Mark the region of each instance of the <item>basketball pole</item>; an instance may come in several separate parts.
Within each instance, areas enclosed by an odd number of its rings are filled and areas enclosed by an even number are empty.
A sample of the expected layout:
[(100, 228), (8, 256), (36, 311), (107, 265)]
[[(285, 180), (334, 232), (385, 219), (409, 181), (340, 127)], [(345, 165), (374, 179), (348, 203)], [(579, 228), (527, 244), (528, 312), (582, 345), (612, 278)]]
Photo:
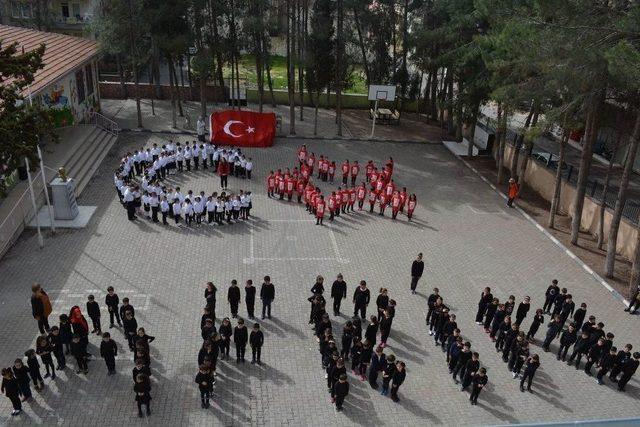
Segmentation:
[(370, 138), (372, 139), (374, 136), (375, 126), (377, 113), (378, 105), (378, 100), (376, 96), (376, 99), (374, 109), (373, 120), (371, 133)]

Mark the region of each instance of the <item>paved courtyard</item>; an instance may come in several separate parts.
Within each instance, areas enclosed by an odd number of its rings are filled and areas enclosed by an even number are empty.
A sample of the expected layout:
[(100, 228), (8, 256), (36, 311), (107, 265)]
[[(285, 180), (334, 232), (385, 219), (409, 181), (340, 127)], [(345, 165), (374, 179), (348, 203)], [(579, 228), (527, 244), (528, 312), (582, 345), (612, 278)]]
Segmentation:
[[(230, 188), (253, 191), (253, 218), (246, 223), (189, 230), (142, 221), (128, 222), (112, 186), (112, 173), (121, 154), (161, 139), (160, 135), (124, 133), (82, 195), (79, 204), (99, 207), (87, 230), (61, 232), (48, 238), (40, 251), (35, 234), (27, 232), (0, 262), (0, 290), (2, 294), (0, 359), (5, 367), (34, 344), (37, 328), (29, 307), (30, 285), (40, 281), (55, 303), (51, 321), (77, 303), (83, 307), (90, 292), (102, 303), (107, 286), (113, 285), (121, 298), (128, 296), (136, 309), (137, 323), (157, 338), (152, 344), (152, 417), (137, 419), (131, 380), (132, 359), (121, 333), (111, 330), (121, 350), (117, 362), (118, 375), (110, 378), (101, 359), (89, 363), (89, 376), (78, 376), (69, 367), (25, 408), (25, 414), (10, 420), (10, 401), (0, 398), (0, 424), (120, 425), (131, 424), (178, 425), (478, 425), (640, 417), (638, 375), (627, 385), (627, 393), (619, 393), (609, 385), (599, 386), (582, 372), (555, 360), (555, 354), (539, 352), (542, 364), (534, 383), (534, 394), (521, 393), (484, 332), (473, 322), (482, 287), (491, 286), (494, 295), (504, 301), (509, 294), (532, 296), (532, 311), (542, 306), (544, 290), (554, 277), (573, 294), (576, 303), (586, 302), (594, 315), (616, 334), (615, 344), (620, 348), (629, 341), (640, 348), (639, 318), (622, 313), (622, 305), (576, 263), (516, 211), (505, 208), (503, 200), (439, 144), (387, 144), (379, 142), (305, 141), (311, 150), (340, 162), (344, 159), (381, 162), (393, 155), (395, 182), (417, 194), (418, 204), (413, 223), (360, 212), (343, 216), (331, 225), (315, 226), (301, 205), (268, 199), (263, 188), (268, 169), (293, 165), (298, 139), (278, 139), (274, 148), (249, 150), (255, 162), (255, 177), (251, 182), (230, 178)], [(398, 305), (388, 350), (407, 363), (407, 379), (400, 391), (400, 405), (380, 395), (350, 374), (351, 391), (343, 413), (335, 413), (328, 396), (316, 342), (307, 323), (309, 289), (319, 273), (330, 283), (340, 271), (348, 284), (349, 299), (357, 280), (366, 279), (372, 291), (371, 312), (378, 289), (386, 286)], [(261, 322), (265, 333), (262, 366), (220, 361), (212, 408), (201, 409), (194, 377), (201, 338), (199, 328), (205, 281), (213, 281), (218, 287), (217, 317), (230, 315), (225, 294), (231, 279), (259, 281), (267, 273), (277, 286), (272, 320)], [(442, 357), (425, 330), (426, 296), (437, 286), (456, 316), (464, 337), (470, 340), (488, 371), (490, 385), (474, 408), (451, 380)], [(185, 190), (219, 191), (218, 178), (200, 170), (171, 179)], [(409, 294), (409, 265), (419, 251), (425, 253), (426, 269), (417, 295)], [(347, 317), (332, 318), (335, 330), (340, 331)], [(100, 340), (93, 335), (90, 349), (95, 355)], [(347, 298), (343, 311), (349, 315), (352, 306)], [(531, 312), (523, 327), (529, 328)]]

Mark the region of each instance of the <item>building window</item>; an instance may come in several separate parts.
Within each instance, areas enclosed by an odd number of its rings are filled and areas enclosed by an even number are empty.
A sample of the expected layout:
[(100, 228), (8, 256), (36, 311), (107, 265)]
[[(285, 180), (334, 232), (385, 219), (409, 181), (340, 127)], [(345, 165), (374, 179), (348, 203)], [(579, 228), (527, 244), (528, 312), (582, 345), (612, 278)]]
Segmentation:
[(84, 102), (85, 100), (85, 93), (84, 73), (82, 70), (78, 70), (75, 75), (76, 79), (76, 85), (78, 98), (78, 102), (79, 104)]
[(87, 96), (92, 95), (94, 92), (94, 81), (93, 76), (92, 65), (90, 62), (85, 68), (86, 79), (87, 87)]
[(33, 17), (32, 5), (29, 3), (25, 3), (18, 1), (11, 1), (11, 7), (12, 17), (20, 19), (29, 18)]
[(80, 8), (80, 4), (78, 3), (72, 3), (72, 7), (73, 17), (75, 17), (79, 22), (81, 19)]
[(70, 14), (69, 13), (69, 4), (65, 2), (66, 3), (61, 3), (62, 16), (65, 18), (69, 18)]

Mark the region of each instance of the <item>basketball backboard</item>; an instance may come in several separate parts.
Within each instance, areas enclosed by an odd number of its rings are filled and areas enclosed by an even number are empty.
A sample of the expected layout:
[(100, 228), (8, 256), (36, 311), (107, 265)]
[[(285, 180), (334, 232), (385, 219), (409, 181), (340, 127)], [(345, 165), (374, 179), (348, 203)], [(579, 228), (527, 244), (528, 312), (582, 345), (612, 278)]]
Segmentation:
[(370, 85), (369, 88), (368, 100), (373, 101), (394, 101), (395, 97), (396, 87), (392, 85)]

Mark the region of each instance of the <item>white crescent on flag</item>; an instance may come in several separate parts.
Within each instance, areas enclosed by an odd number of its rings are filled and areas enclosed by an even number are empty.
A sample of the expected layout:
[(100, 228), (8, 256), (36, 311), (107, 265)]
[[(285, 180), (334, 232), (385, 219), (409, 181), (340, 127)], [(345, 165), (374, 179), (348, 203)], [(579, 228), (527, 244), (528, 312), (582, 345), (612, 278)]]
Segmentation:
[(237, 135), (231, 132), (231, 129), (230, 129), (232, 125), (237, 123), (241, 124), (245, 124), (241, 121), (234, 120), (230, 120), (224, 125), (223, 129), (224, 133), (225, 133), (232, 137), (237, 138), (241, 137), (243, 135)]

